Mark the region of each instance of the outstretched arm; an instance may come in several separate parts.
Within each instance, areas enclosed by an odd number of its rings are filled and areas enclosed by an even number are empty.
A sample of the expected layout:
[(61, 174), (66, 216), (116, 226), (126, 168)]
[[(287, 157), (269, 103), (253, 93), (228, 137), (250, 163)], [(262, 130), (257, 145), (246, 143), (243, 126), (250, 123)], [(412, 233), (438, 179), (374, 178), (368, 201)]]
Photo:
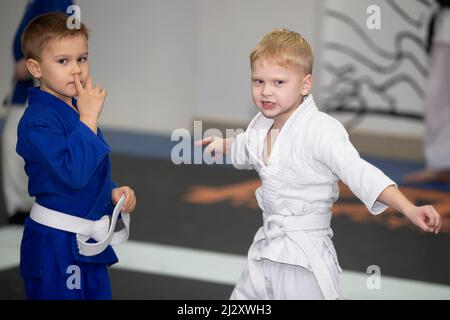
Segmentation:
[(195, 146), (198, 146), (207, 145), (207, 146), (204, 151), (204, 157), (208, 157), (211, 156), (214, 151), (214, 159), (219, 159), (222, 155), (226, 155), (230, 152), (232, 143), (233, 143), (234, 138), (233, 137), (225, 139), (218, 137), (214, 137), (212, 136), (195, 142)]
[(377, 200), (389, 206), (394, 208), (404, 214), (414, 224), (424, 231), (432, 232), (436, 234), (440, 231), (442, 224), (441, 218), (438, 212), (431, 205), (419, 206), (419, 207), (410, 202), (400, 190), (394, 186), (389, 186), (380, 194)]

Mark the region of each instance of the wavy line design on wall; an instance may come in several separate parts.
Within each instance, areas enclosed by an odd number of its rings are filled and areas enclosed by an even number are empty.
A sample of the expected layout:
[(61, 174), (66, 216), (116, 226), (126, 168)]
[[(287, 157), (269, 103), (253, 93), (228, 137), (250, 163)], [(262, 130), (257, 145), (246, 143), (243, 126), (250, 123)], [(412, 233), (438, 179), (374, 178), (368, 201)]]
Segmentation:
[[(423, 120), (422, 112), (408, 111), (403, 98), (396, 90), (399, 86), (407, 88), (419, 99), (423, 99), (425, 94), (423, 86), (428, 76), (428, 70), (426, 64), (425, 42), (419, 31), (414, 32), (411, 28), (421, 29), (425, 28), (424, 16), (430, 13), (431, 2), (424, 0), (416, 0), (424, 9), (419, 18), (413, 16), (419, 12), (411, 12), (404, 2), (400, 4), (393, 0), (388, 0), (384, 10), (391, 10), (401, 19), (399, 27), (392, 36), (392, 51), (384, 48), (369, 36), (370, 30), (359, 24), (347, 13), (331, 9), (325, 9), (325, 16), (329, 24), (346, 28), (352, 33), (353, 39), (358, 39), (365, 47), (356, 49), (354, 43), (350, 43), (350, 35), (343, 37), (325, 40), (324, 46), (327, 57), (324, 61), (324, 71), (330, 80), (321, 87), (321, 104), (327, 112), (343, 112), (353, 114), (353, 118), (344, 125), (349, 129), (359, 123), (366, 115), (374, 114), (407, 119), (412, 121)], [(370, 50), (370, 55), (364, 54), (364, 50)], [(345, 62), (338, 63), (339, 58)]]

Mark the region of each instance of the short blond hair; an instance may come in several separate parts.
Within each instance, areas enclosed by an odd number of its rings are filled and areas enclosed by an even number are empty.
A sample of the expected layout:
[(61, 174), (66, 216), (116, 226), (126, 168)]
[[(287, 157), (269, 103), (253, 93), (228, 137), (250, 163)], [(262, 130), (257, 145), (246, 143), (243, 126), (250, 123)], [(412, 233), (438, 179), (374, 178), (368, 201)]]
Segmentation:
[(255, 61), (259, 59), (266, 59), (272, 62), (285, 67), (298, 67), (306, 74), (312, 74), (313, 62), (314, 61), (312, 48), (309, 44), (299, 33), (284, 28), (282, 29), (276, 29), (265, 35), (261, 41), (256, 46), (250, 55), (250, 60), (252, 68)]

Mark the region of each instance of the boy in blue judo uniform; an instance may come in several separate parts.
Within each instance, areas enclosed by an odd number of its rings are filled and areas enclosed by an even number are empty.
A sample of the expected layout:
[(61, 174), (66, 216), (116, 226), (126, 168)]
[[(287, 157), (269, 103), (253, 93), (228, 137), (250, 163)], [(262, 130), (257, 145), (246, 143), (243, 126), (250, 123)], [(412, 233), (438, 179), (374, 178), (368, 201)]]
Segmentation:
[[(29, 104), (19, 123), (17, 153), (25, 160), (25, 170), (29, 178), (28, 192), (36, 201), (25, 223), (20, 255), (20, 272), (25, 284), (27, 299), (111, 299), (112, 295), (107, 267), (117, 262), (117, 257), (110, 245), (116, 241), (112, 236), (116, 220), (107, 218), (119, 201), (123, 213), (130, 213), (135, 209), (136, 199), (133, 190), (127, 186), (118, 188), (111, 178), (109, 153), (110, 149), (98, 127), (98, 121), (107, 93), (104, 89), (94, 85), (89, 75), (88, 50), (88, 29), (81, 23), (79, 29), (69, 29), (66, 23), (68, 16), (62, 13), (50, 13), (33, 19), (24, 31), (22, 41), (27, 67), (32, 76), (39, 80), (40, 86), (29, 89)], [(128, 238), (128, 227), (125, 236), (122, 231), (120, 243)]]

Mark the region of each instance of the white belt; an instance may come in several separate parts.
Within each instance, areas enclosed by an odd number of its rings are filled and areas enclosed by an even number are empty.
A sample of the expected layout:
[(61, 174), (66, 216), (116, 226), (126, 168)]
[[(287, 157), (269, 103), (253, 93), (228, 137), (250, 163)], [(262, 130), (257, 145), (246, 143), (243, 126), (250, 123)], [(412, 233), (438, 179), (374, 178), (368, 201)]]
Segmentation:
[[(316, 230), (327, 229), (330, 227), (331, 213), (316, 215), (293, 216), (273, 215), (264, 218), (264, 225), (257, 234), (255, 241), (264, 239), (269, 240), (285, 235), (292, 239), (305, 253), (307, 257), (320, 288), (325, 299), (340, 299), (339, 295), (334, 285), (330, 272), (321, 256), (311, 241), (309, 235), (303, 231), (310, 230)], [(258, 272), (253, 260), (251, 258), (255, 250), (256, 246), (251, 246), (249, 254), (249, 268), (255, 279), (254, 284), (259, 292), (265, 293), (265, 282), (264, 275)]]
[[(115, 206), (111, 219), (111, 224), (108, 215), (104, 215), (101, 219), (94, 221), (78, 217), (46, 208), (35, 202), (30, 213), (30, 217), (36, 222), (49, 227), (73, 233), (76, 233), (76, 237), (79, 253), (85, 256), (93, 256), (98, 254), (105, 250), (110, 245), (118, 245), (126, 242), (129, 236), (129, 231), (130, 215), (121, 211), (126, 197), (123, 195)], [(114, 232), (115, 227), (119, 213), (120, 213), (125, 227), (118, 232)], [(91, 238), (96, 240), (96, 243), (90, 243), (86, 242)]]

